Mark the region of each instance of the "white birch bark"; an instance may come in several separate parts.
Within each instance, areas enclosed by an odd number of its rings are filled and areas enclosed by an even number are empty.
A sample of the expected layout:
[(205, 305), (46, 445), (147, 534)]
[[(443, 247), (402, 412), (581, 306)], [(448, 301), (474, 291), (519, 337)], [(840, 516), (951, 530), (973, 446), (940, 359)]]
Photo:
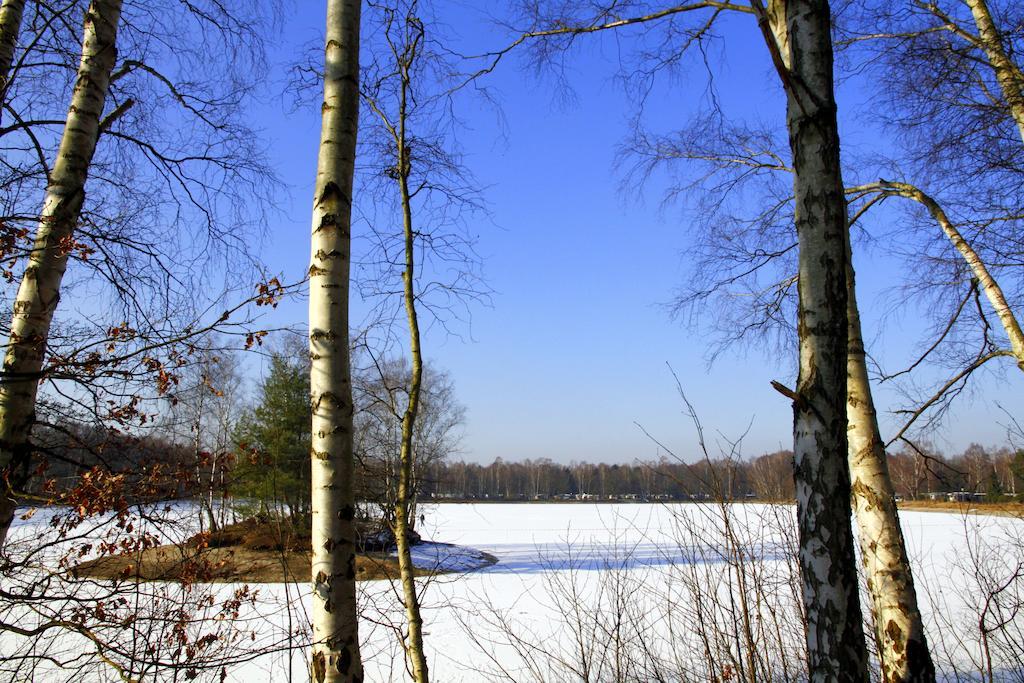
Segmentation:
[(984, 51), (1015, 122), (1023, 143), (1024, 141), (1024, 74), (1008, 53), (990, 11), (986, 0), (964, 0), (970, 9), (978, 31), (978, 43)]
[(353, 484), (353, 407), (349, 342), (349, 291), (352, 194), (359, 106), (358, 75), (360, 0), (328, 0), (327, 9), (322, 125), (313, 209), (309, 306), (312, 420), (311, 461), (313, 636), (311, 676), (316, 683), (360, 683), (364, 678), (359, 646), (355, 580), (356, 535)]
[[(1024, 72), (1008, 53), (988, 6), (986, 0), (965, 0), (972, 13), (978, 30), (981, 44), (994, 71), (1001, 90), (1024, 143)], [(913, 198), (925, 205), (971, 268), (981, 287), (1000, 320), (1009, 338), (1012, 351), (1020, 369), (1024, 372), (1024, 334), (1019, 323), (1007, 303), (1002, 291), (978, 255), (946, 216), (937, 202), (915, 188), (911, 188), (917, 194)]]
[[(857, 518), (862, 559), (875, 624), (882, 678), (885, 683), (917, 681), (930, 682), (935, 680), (934, 668), (927, 645), (909, 562), (898, 517), (883, 444), (880, 435), (868, 377), (855, 289), (855, 276), (847, 231), (848, 344), (847, 413), (852, 504)], [(789, 68), (788, 38), (781, 2), (771, 2), (765, 17), (779, 47), (780, 62)]]
[(940, 204), (927, 194), (915, 186), (908, 183), (885, 181), (878, 183), (851, 188), (848, 192), (856, 192), (862, 189), (877, 190), (911, 199), (921, 204), (925, 207), (954, 247), (967, 264), (1000, 322), (1009, 340), (1011, 352), (1021, 370), (1024, 370), (1024, 332), (996, 279), (991, 273), (982, 258), (949, 218)]
[[(45, 196), (32, 250), (14, 302), (10, 336), (6, 350), (0, 386), (0, 470), (8, 468), (15, 459), (24, 455), (35, 414), (35, 403), (53, 315), (59, 300), (59, 292), (84, 200), (87, 175), (95, 151), (111, 73), (116, 61), (116, 35), (122, 4), (121, 0), (93, 0), (86, 11), (81, 60), (62, 137)], [(13, 514), (13, 502), (6, 484), (0, 507), (0, 544), (4, 542)]]
[[(1011, 349), (1020, 369), (1024, 372), (1024, 334), (1018, 321), (1007, 303), (1002, 291), (980, 257), (947, 217), (939, 204), (915, 187), (903, 184), (889, 184), (899, 186), (900, 193), (922, 203), (929, 211), (968, 264), (997, 315), (1010, 341)], [(972, 13), (978, 32), (978, 43), (984, 51), (1024, 143), (1024, 72), (1008, 53), (999, 31), (992, 16), (986, 0), (965, 0)]]
[(0, 6), (0, 102), (7, 102), (7, 90), (17, 42), (20, 31), (25, 3), (25, 0), (4, 0)]
[(880, 433), (869, 380), (856, 295), (855, 274), (848, 240), (847, 274), (849, 335), (847, 405), (850, 470), (853, 506), (858, 526), (858, 534), (868, 593), (871, 603), (883, 683), (935, 682), (935, 670), (928, 647), (909, 560), (900, 524), (884, 446)]
[[(850, 484), (847, 455), (846, 408), (847, 376), (846, 205), (840, 169), (839, 141), (834, 94), (829, 5), (824, 0), (792, 0), (785, 2), (786, 36), (769, 45), (787, 93), (787, 120), (794, 171), (795, 219), (799, 245), (798, 324), (800, 363), (796, 390), (793, 394), (795, 478), (799, 535), (799, 560), (807, 620), (808, 672), (811, 681), (868, 681), (867, 660), (860, 608), (850, 515)], [(782, 54), (779, 45), (785, 46), (788, 38), (788, 55)]]

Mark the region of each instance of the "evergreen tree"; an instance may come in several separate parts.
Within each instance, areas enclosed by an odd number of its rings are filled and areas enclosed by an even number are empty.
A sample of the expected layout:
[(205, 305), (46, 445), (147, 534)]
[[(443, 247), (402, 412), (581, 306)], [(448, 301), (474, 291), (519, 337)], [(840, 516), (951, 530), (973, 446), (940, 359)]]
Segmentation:
[(308, 363), (292, 354), (276, 353), (271, 358), (269, 371), (259, 388), (256, 406), (243, 415), (236, 430), (236, 441), (239, 445), (239, 458), (236, 470), (236, 490), (238, 494), (258, 504), (261, 511), (272, 511), (295, 521), (307, 519), (310, 509), (310, 472), (309, 449), (311, 411)]

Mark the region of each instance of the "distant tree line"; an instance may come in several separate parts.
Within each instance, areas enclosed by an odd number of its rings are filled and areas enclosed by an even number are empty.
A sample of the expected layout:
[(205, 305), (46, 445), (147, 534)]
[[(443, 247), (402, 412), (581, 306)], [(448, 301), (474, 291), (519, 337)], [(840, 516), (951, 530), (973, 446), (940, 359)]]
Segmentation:
[[(794, 498), (791, 450), (781, 450), (747, 460), (719, 459), (688, 464), (668, 459), (620, 464), (578, 462), (558, 463), (546, 458), (509, 461), (499, 458), (489, 464), (434, 461), (424, 466), (422, 492), (425, 499), (442, 500), (652, 500), (753, 499), (786, 502)], [(926, 498), (931, 494), (961, 491), (982, 494), (990, 500), (1024, 494), (1024, 450), (1014, 451), (1007, 447), (987, 448), (972, 443), (963, 453), (947, 456), (933, 449), (895, 451), (889, 457), (889, 466), (897, 495), (906, 499)]]
[[(685, 463), (667, 458), (623, 464), (579, 462), (559, 463), (547, 458), (512, 461), (498, 458), (488, 465), (443, 459), (449, 449), (438, 446), (418, 463), (420, 495), (423, 500), (682, 500), (719, 498), (788, 501), (793, 499), (792, 451), (782, 450), (743, 460), (725, 458)], [(228, 496), (273, 501), (303, 509), (309, 499), (299, 494), (308, 475), (302, 447), (278, 444), (296, 424), (305, 424), (308, 411), (303, 376), (279, 357), (264, 385), (264, 403), (243, 416), (231, 448), (237, 452), (221, 455), (224, 476), (219, 485)], [(40, 431), (40, 445), (48, 454), (47, 468), (32, 473), (29, 493), (40, 494), (43, 484), (59, 492), (73, 488), (93, 466), (141, 479), (151, 472), (162, 473), (163, 485), (150, 494), (165, 497), (194, 495), (197, 486), (190, 447), (164, 435), (113, 435), (84, 424)], [(906, 499), (922, 499), (942, 493), (965, 492), (996, 500), (1024, 495), (1024, 450), (971, 444), (961, 453), (948, 455), (931, 446), (890, 452), (887, 460), (897, 496)], [(388, 477), (375, 463), (388, 462), (386, 457), (369, 458), (359, 468), (359, 497), (387, 508), (388, 497), (377, 490)], [(440, 439), (445, 439), (461, 419), (461, 410), (451, 414), (430, 410), (427, 415), (446, 415)], [(437, 391), (451, 393), (450, 381), (441, 373)], [(256, 445), (265, 456), (254, 459), (251, 451)], [(376, 432), (363, 426), (364, 441)], [(276, 485), (272, 494), (262, 489)]]
[[(444, 460), (436, 454), (420, 463), (420, 494), (424, 500), (694, 500), (718, 498), (788, 501), (793, 499), (792, 451), (782, 450), (745, 460), (723, 458), (686, 463), (667, 458), (623, 464), (579, 462), (559, 463), (547, 458), (512, 461), (499, 458), (488, 464)], [(40, 443), (49, 456), (46, 471), (35, 472), (29, 490), (37, 494), (44, 483), (58, 491), (71, 489), (92, 466), (137, 477), (155, 469), (163, 474), (165, 485), (151, 492), (160, 496), (193, 495), (196, 486), (190, 486), (190, 449), (163, 436), (112, 436), (81, 424), (60, 430), (52, 429), (40, 434)], [(906, 499), (922, 499), (942, 493), (965, 492), (996, 500), (1024, 495), (1024, 450), (1004, 446), (987, 448), (973, 442), (961, 453), (948, 455), (930, 447), (893, 451), (887, 459), (897, 496)], [(298, 465), (301, 448), (273, 448), (271, 442), (286, 430), (276, 423), (304, 422), (304, 386), (293, 394), (302, 397), (303, 415), (290, 421), (286, 404), (271, 412), (274, 420), (259, 420), (254, 412), (239, 430), (250, 437), (243, 449), (226, 459), (223, 484), (229, 496), (284, 500), (302, 487), (290, 479), (309, 480)], [(273, 467), (263, 457), (256, 464), (245, 450), (258, 443), (276, 453), (282, 461)], [(267, 381), (273, 395), (296, 374), (280, 364)], [(373, 489), (372, 481), (356, 488), (365, 500), (384, 498)], [(279, 484), (274, 496), (261, 491), (272, 478)], [(375, 483), (382, 473), (375, 471), (371, 478)], [(450, 386), (442, 381), (441, 390), (450, 391)], [(374, 469), (366, 464), (359, 470)]]
[(940, 493), (965, 492), (985, 495), (988, 499), (995, 500), (1024, 494), (1024, 449), (1012, 449), (1006, 446), (986, 448), (973, 442), (959, 455), (947, 456), (928, 448), (917, 450), (908, 449), (892, 452), (888, 458), (890, 472), (897, 494), (908, 499), (917, 499)]
[(792, 499), (792, 451), (779, 451), (747, 461), (724, 459), (687, 464), (665, 458), (655, 461), (618, 464), (575, 462), (568, 464), (557, 463), (547, 458), (514, 462), (499, 458), (487, 465), (462, 462), (432, 462), (425, 469), (422, 485), (424, 499), (513, 500), (577, 499), (582, 500), (636, 499), (673, 500), (756, 497), (773, 500)]
[(196, 466), (191, 448), (161, 434), (134, 435), (125, 433), (114, 433), (93, 424), (70, 423), (58, 428), (50, 426), (36, 430), (36, 449), (47, 457), (30, 470), (21, 473), (25, 482), (23, 503), (30, 504), (56, 496), (55, 502), (65, 502), (64, 497), (75, 489), (91, 490), (98, 476), (122, 483), (118, 488), (118, 498), (127, 504), (151, 500), (161, 500), (190, 495), (196, 488)]

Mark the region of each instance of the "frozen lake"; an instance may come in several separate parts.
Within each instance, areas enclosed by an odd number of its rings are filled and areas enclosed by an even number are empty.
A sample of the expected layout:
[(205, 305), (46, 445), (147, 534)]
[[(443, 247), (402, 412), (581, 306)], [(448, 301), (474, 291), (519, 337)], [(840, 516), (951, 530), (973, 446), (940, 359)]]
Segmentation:
[[(757, 679), (800, 680), (801, 621), (793, 555), (793, 510), (790, 506), (748, 505), (573, 504), (446, 504), (427, 507), (423, 538), (484, 551), (499, 559), (495, 565), (466, 574), (449, 574), (422, 581), (426, 644), (433, 681), (698, 680), (753, 671)], [(1024, 618), (1012, 610), (1024, 590), (1020, 567), (1024, 566), (1024, 522), (1006, 517), (905, 511), (901, 515), (937, 662), (948, 680), (979, 680), (986, 662), (978, 626), (984, 616), (989, 645), (996, 680), (1022, 680), (1019, 654)], [(227, 680), (243, 682), (305, 680), (308, 596), (305, 584), (258, 585), (255, 599), (246, 598), (228, 618), (217, 610), (242, 587), (233, 583), (214, 586), (205, 617), (238, 625), (240, 635), (224, 651)], [(406, 680), (398, 638), (403, 616), (389, 581), (361, 583), (361, 637), (368, 681)], [(419, 565), (458, 563), (461, 556), (430, 545), (416, 552)], [(30, 540), (46, 527), (46, 517), (41, 513), (15, 530), (15, 537)], [(137, 592), (154, 600), (182, 596), (178, 588), (148, 585)], [(95, 680), (119, 680), (118, 672), (100, 665)], [(170, 670), (153, 669), (145, 679), (173, 680)], [(9, 635), (0, 644), (4, 655), (14, 646)], [(52, 680), (77, 680), (53, 671)], [(67, 638), (52, 647), (68, 647)]]

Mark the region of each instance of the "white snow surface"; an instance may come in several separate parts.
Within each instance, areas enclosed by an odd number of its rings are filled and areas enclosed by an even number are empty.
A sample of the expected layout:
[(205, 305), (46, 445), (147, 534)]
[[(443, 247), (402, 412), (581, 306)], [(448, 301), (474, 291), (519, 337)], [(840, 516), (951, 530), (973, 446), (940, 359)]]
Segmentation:
[[(544, 653), (572, 647), (577, 632), (565, 624), (567, 594), (574, 591), (581, 603), (608, 598), (609, 577), (620, 582), (630, 608), (653, 618), (680, 612), (681, 582), (696, 575), (715, 581), (728, 574), (719, 506), (699, 504), (483, 504), (427, 505), (425, 522), (417, 528), (427, 542), (414, 549), (417, 566), (438, 566), (458, 572), (421, 580), (425, 638), (432, 680), (443, 682), (500, 680), (523, 681), (579, 680), (556, 668)], [(971, 558), (1004, 550), (1024, 537), (1024, 522), (1012, 518), (951, 513), (904, 511), (901, 516), (932, 644), (952, 652), (942, 671), (944, 679), (971, 680), (978, 649), (967, 628), (956, 633), (955, 624), (976, 625), (977, 615), (972, 610)], [(397, 601), (400, 591), (387, 580), (360, 583), (362, 649), (367, 681), (408, 681), (396, 633), (405, 617)], [(786, 536), (796, 516), (792, 507), (744, 504), (730, 506), (733, 528), (745, 550), (771, 578), (784, 581), (790, 570)], [(288, 641), (287, 633), (301, 631), (311, 610), (307, 584), (261, 584), (256, 604), (242, 607), (239, 621), (255, 632), (251, 647)], [(276, 650), (228, 667), (226, 680), (243, 682), (305, 680), (307, 668), (306, 647)], [(12, 538), (29, 538), (44, 531), (49, 517), (42, 513), (12, 529)], [(213, 587), (217, 600), (229, 599), (239, 585), (223, 584)], [(999, 558), (1012, 571), (1016, 562), (1024, 562), (1022, 546), (1014, 546), (1015, 557)], [(495, 564), (484, 566), (483, 552), (498, 559)], [(685, 649), (685, 636), (675, 636), (678, 648)], [(10, 643), (0, 637), (0, 658)], [(518, 655), (524, 648), (535, 653), (532, 659)], [(182, 505), (182, 513), (187, 519), (195, 510)]]

